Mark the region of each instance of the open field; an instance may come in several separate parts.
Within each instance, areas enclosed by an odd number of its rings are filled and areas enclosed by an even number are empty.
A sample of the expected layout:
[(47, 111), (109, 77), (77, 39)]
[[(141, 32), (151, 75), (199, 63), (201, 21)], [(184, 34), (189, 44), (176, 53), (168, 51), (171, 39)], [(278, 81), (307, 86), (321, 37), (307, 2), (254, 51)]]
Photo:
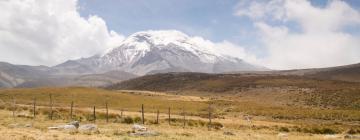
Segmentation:
[[(17, 139), (112, 139), (217, 139), (277, 139), (281, 138), (296, 139), (323, 139), (327, 137), (334, 137), (343, 138), (346, 133), (360, 134), (360, 111), (356, 109), (337, 107), (328, 108), (307, 106), (302, 104), (289, 105), (289, 100), (282, 99), (277, 102), (272, 101), (287, 97), (286, 93), (263, 95), (264, 88), (251, 89), (241, 94), (203, 95), (168, 94), (164, 92), (158, 92), (123, 90), (108, 90), (93, 88), (73, 87), (69, 88), (44, 88), (22, 89), (0, 89), (0, 114), (2, 119), (0, 127), (1, 137), (5, 139), (14, 135), (18, 136)], [(74, 100), (74, 109), (73, 118), (83, 123), (92, 123), (92, 107), (96, 105), (97, 124), (99, 128), (99, 132), (95, 134), (86, 134), (51, 130), (47, 130), (47, 127), (70, 122), (70, 102)], [(145, 138), (129, 136), (132, 123), (141, 123), (141, 104), (144, 104), (145, 116), (145, 126), (154, 131), (159, 132), (159, 136)], [(209, 133), (208, 129), (208, 105), (211, 104), (213, 128)], [(50, 93), (53, 99), (54, 108), (53, 120), (49, 120), (49, 103)], [(106, 123), (105, 106), (106, 101), (109, 107), (109, 123)], [(33, 111), (32, 106), (34, 97), (36, 100), (36, 119), (32, 117)], [(15, 121), (12, 116), (14, 97), (16, 105)], [(171, 107), (171, 125), (168, 124), (168, 107)], [(159, 124), (155, 123), (157, 110), (160, 110)], [(185, 127), (183, 129), (183, 110), (186, 114)], [(26, 124), (32, 124), (30, 128), (20, 126)], [(236, 135), (224, 135), (224, 132), (230, 132)], [(21, 125), (12, 129), (14, 124)], [(130, 118), (130, 122), (123, 121)], [(282, 89), (272, 89), (277, 91)]]

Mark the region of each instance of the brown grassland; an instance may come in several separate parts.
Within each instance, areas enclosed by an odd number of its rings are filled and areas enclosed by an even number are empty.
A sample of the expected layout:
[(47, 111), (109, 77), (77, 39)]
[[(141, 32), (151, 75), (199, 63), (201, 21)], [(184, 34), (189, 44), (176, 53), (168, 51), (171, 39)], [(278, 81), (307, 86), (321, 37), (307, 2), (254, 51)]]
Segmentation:
[[(262, 87), (256, 87), (237, 94), (219, 94), (215, 95), (198, 90), (190, 90), (174, 93), (127, 90), (108, 90), (96, 88), (71, 87), (65, 88), (40, 88), (18, 89), (0, 89), (0, 127), (1, 139), (160, 139), (222, 139), (226, 140), (249, 139), (310, 139), (341, 138), (348, 133), (356, 135), (360, 132), (360, 112), (358, 108), (339, 105), (334, 105), (330, 100), (327, 107), (317, 106), (320, 99), (313, 104), (309, 104), (309, 96), (293, 96), (300, 93), (292, 87), (281, 88), (274, 88), (274, 86)], [(70, 105), (73, 100), (75, 104), (73, 118), (83, 123), (92, 123), (92, 107), (97, 106), (97, 118), (96, 123), (99, 128), (99, 132), (95, 134), (85, 134), (77, 132), (71, 132), (51, 130), (47, 130), (47, 127), (70, 122)], [(141, 104), (145, 105), (145, 126), (161, 134), (159, 136), (149, 137), (135, 137), (127, 135), (131, 130), (132, 123), (140, 123), (141, 109)], [(260, 80), (255, 82), (263, 84), (277, 84), (282, 85), (292, 83), (281, 79), (275, 81)], [(49, 120), (49, 97), (51, 93), (54, 103), (54, 120)], [(208, 131), (208, 107), (210, 103), (213, 114), (212, 130)], [(105, 101), (109, 106), (109, 124), (105, 120)], [(36, 100), (36, 119), (32, 117), (33, 111), (32, 106), (34, 97)], [(160, 110), (160, 124), (155, 124), (156, 110)], [(171, 126), (167, 122), (167, 113), (169, 106), (171, 110)], [(219, 86), (218, 81), (205, 81), (208, 86)], [(185, 128), (183, 128), (183, 108), (186, 116)], [(16, 118), (12, 118), (12, 112), (15, 108)], [(31, 124), (31, 128), (21, 127), (26, 124)], [(251, 116), (251, 122), (247, 121), (246, 116)], [(224, 135), (227, 131), (236, 135)], [(15, 98), (16, 107), (12, 106)], [(123, 116), (119, 115), (123, 109)], [(304, 92), (309, 90), (304, 88)]]

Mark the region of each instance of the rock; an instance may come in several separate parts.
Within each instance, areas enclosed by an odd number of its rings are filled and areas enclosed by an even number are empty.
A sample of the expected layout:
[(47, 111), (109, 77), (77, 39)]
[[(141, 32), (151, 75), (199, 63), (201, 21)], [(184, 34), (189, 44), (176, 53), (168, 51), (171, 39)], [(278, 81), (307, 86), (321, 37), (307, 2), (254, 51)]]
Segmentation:
[(152, 131), (145, 131), (141, 132), (137, 132), (128, 134), (131, 136), (139, 136), (146, 137), (153, 136), (157, 136), (160, 134), (158, 132)]
[(11, 128), (17, 128), (21, 127), (21, 125), (17, 123), (13, 123), (15, 124), (9, 124), (8, 127)]
[(360, 140), (360, 136), (354, 135), (346, 135), (345, 134), (344, 139), (355, 139)]
[(80, 122), (78, 121), (73, 121), (69, 123), (69, 125), (73, 125), (77, 128), (79, 128), (80, 124)]
[(229, 131), (226, 131), (222, 134), (227, 135), (234, 136), (235, 134), (234, 133)]
[(324, 135), (324, 139), (341, 139), (341, 136), (337, 135)]
[(9, 124), (8, 127), (11, 128), (28, 128), (32, 127), (32, 124), (21, 124), (16, 123), (12, 124)]
[(25, 124), (24, 127), (29, 128), (33, 127), (32, 126), (32, 124)]
[(79, 131), (84, 132), (88, 132), (89, 133), (94, 132), (98, 132), (98, 130), (97, 125), (93, 124), (83, 124), (85, 125), (80, 125), (78, 129)]
[(288, 137), (288, 134), (284, 133), (279, 133), (277, 136), (281, 138), (285, 138)]
[(136, 124), (135, 123), (132, 127), (133, 132), (139, 132), (137, 131), (142, 132), (147, 131), (147, 128), (141, 125)]
[(66, 124), (68, 125), (61, 125), (52, 127), (48, 127), (49, 130), (68, 130), (73, 131), (77, 129), (74, 125), (70, 125)]

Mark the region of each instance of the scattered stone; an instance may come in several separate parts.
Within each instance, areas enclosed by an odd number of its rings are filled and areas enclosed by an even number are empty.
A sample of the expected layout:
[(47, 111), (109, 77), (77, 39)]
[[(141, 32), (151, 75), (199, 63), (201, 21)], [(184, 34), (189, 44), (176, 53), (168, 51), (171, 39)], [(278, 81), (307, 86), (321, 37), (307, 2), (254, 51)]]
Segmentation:
[(185, 132), (181, 133), (179, 135), (188, 137), (192, 137), (195, 136), (193, 133)]
[(31, 128), (32, 126), (32, 124), (21, 124), (16, 123), (12, 124), (9, 124), (8, 127), (11, 128)]
[(61, 125), (52, 127), (48, 127), (49, 130), (66, 130), (73, 131), (77, 129), (74, 125), (70, 125), (66, 124), (68, 125)]
[(223, 134), (225, 135), (234, 136), (236, 135), (234, 133), (229, 131), (225, 131)]
[(15, 124), (9, 124), (8, 127), (11, 128), (17, 128), (21, 127), (21, 125), (17, 123), (13, 123)]
[(289, 136), (288, 135), (287, 133), (279, 133), (277, 136), (281, 138), (285, 138)]
[(140, 132), (137, 132), (128, 134), (131, 136), (137, 136), (146, 137), (153, 136), (157, 136), (160, 134), (158, 132), (152, 131), (144, 131)]
[(324, 135), (324, 139), (341, 139), (341, 136), (337, 135)]
[(80, 124), (80, 122), (78, 121), (73, 121), (69, 123), (69, 125), (73, 125), (77, 128), (79, 128)]
[(344, 139), (355, 139), (360, 140), (360, 136), (354, 135), (346, 135), (345, 134)]
[(65, 125), (61, 125), (50, 127), (47, 128), (50, 130), (65, 130), (72, 131), (76, 131), (80, 124), (78, 121), (75, 121), (71, 122)]
[(29, 128), (33, 127), (32, 126), (32, 124), (25, 124), (24, 127)]
[(135, 123), (132, 127), (133, 132), (142, 132), (147, 131), (147, 128), (144, 126), (136, 124)]
[(93, 124), (83, 124), (85, 125), (80, 125), (78, 129), (80, 132), (92, 133), (93, 132), (98, 132), (98, 128), (97, 125)]

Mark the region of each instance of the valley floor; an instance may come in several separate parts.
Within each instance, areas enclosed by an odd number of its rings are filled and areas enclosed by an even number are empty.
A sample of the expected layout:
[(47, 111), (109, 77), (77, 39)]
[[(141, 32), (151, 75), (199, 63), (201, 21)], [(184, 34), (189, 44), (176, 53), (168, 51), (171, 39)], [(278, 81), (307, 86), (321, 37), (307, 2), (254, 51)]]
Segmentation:
[[(139, 91), (112, 91), (100, 89), (75, 87), (71, 88), (48, 88), (26, 89), (6, 89), (0, 90), (0, 139), (29, 140), (46, 140), (50, 139), (59, 140), (98, 139), (143, 140), (171, 140), (251, 140), (294, 139), (299, 140), (360, 138), (359, 111), (348, 109), (320, 109), (303, 107), (279, 106), (265, 103), (265, 105), (256, 103), (250, 98), (226, 97), (218, 97), (168, 94), (159, 92)], [(67, 124), (73, 120), (80, 120), (80, 126), (86, 124), (97, 124), (98, 131), (88, 133), (88, 132), (61, 130), (50, 130), (49, 127)], [(132, 128), (134, 124), (141, 124), (141, 104), (144, 104), (145, 127), (151, 132), (155, 132), (157, 136), (133, 136)], [(212, 128), (208, 131), (208, 122), (209, 104), (211, 104), (212, 122)], [(53, 120), (50, 121), (49, 94), (53, 101)], [(74, 101), (73, 119), (70, 119), (70, 103)], [(109, 106), (109, 123), (106, 122), (106, 102)], [(33, 119), (33, 107), (34, 99), (36, 99), (36, 117)], [(93, 121), (93, 106), (96, 106), (96, 122)], [(159, 124), (154, 123), (159, 109)], [(171, 117), (169, 126), (168, 113), (169, 106), (171, 110)]]
[[(47, 127), (69, 123), (65, 120), (56, 120), (52, 121), (44, 118), (34, 120), (27, 118), (17, 118), (14, 120), (11, 116), (11, 111), (6, 111), (2, 110), (0, 113), (0, 117), (2, 118), (0, 128), (0, 139), (13, 140), (47, 140), (51, 139), (58, 140), (87, 140), (92, 139), (111, 140), (115, 139), (126, 140), (133, 140), (131, 139), (139, 140), (146, 139), (153, 140), (166, 140), (170, 139), (177, 140), (185, 140), (189, 139), (202, 140), (253, 140), (292, 139), (310, 140), (313, 139), (339, 138), (343, 138), (343, 135), (318, 135), (298, 133), (290, 132), (291, 133), (278, 132), (270, 130), (259, 130), (243, 129), (241, 130), (228, 128), (224, 128), (220, 130), (209, 130), (205, 127), (195, 127), (187, 126), (184, 128), (180, 126), (164, 124), (156, 125), (145, 125), (148, 129), (159, 133), (159, 136), (151, 136), (147, 137), (135, 136), (129, 136), (128, 133), (132, 131), (132, 124), (114, 123), (107, 123), (103, 120), (95, 123), (98, 127), (98, 132), (94, 133), (86, 133), (62, 130), (48, 130)], [(273, 125), (282, 125), (280, 122), (279, 124), (272, 122), (257, 122), (257, 125), (265, 124), (266, 125), (272, 124)], [(239, 125), (243, 122), (235, 122), (233, 123)], [(84, 123), (93, 123), (91, 122), (82, 122), (80, 125)], [(224, 134), (226, 133), (233, 133), (230, 135)]]

